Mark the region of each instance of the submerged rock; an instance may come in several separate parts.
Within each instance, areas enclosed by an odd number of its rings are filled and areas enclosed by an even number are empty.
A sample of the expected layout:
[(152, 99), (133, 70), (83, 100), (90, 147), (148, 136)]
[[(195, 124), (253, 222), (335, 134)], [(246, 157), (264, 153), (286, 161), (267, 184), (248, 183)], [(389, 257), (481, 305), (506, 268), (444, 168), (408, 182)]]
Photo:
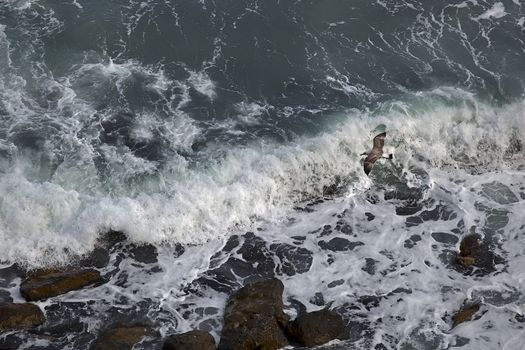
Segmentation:
[(195, 330), (181, 334), (175, 335), (168, 337), (164, 343), (162, 350), (215, 350), (216, 348), (214, 338), (207, 332), (198, 330)]
[(240, 289), (230, 297), (225, 310), (224, 324), (218, 349), (224, 350), (276, 350), (288, 345), (288, 341), (282, 328), (286, 326), (288, 319), (283, 310), (282, 296), (284, 287), (281, 281), (275, 278), (266, 281), (249, 284)]
[(0, 303), (0, 330), (27, 328), (35, 327), (41, 324), (46, 320), (41, 310), (37, 305), (30, 303), (15, 303), (7, 302), (5, 303)]
[(321, 345), (337, 338), (341, 335), (344, 329), (344, 324), (341, 316), (332, 311), (326, 310), (320, 310), (315, 312), (300, 314), (294, 321), (289, 323), (287, 327), (287, 332), (291, 339), (303, 346), (310, 347)]
[(464, 306), (453, 315), (452, 320), (453, 324), (452, 326), (453, 328), (462, 323), (472, 320), (475, 314), (479, 311), (480, 307), (480, 303), (476, 303), (474, 304), (466, 305)]
[(101, 275), (97, 270), (91, 269), (79, 269), (69, 271), (47, 270), (31, 274), (20, 284), (20, 291), (23, 297), (29, 301), (33, 301), (45, 299), (66, 293), (70, 291), (80, 289), (86, 286), (102, 281)]
[(120, 326), (108, 330), (101, 335), (96, 341), (93, 348), (95, 350), (131, 350), (135, 344), (141, 341), (143, 337), (147, 334), (147, 328), (143, 326)]

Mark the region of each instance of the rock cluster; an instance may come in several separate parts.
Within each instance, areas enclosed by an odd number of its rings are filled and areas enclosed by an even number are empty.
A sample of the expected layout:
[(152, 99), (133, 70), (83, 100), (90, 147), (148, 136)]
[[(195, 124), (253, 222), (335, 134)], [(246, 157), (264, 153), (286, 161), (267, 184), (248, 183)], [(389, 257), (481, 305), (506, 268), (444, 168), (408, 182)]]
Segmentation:
[[(339, 337), (344, 329), (343, 319), (336, 313), (326, 310), (322, 310), (309, 313), (301, 313), (294, 321), (290, 321), (284, 310), (282, 298), (284, 287), (280, 280), (275, 278), (249, 284), (240, 289), (231, 296), (225, 309), (224, 324), (217, 350), (276, 350), (289, 345), (297, 345), (311, 347), (323, 344)], [(195, 349), (210, 350), (216, 349), (213, 339), (208, 333), (200, 331), (192, 331), (184, 334), (171, 336), (165, 340), (163, 350), (191, 350)]]

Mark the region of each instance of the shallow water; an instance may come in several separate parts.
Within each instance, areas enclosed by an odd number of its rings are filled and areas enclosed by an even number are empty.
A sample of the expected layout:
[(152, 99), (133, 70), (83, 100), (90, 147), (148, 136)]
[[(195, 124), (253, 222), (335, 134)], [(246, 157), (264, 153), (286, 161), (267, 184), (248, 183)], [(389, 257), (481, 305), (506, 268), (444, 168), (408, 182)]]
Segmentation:
[[(329, 305), (349, 323), (346, 339), (326, 347), (337, 349), (525, 349), (524, 312), (525, 231), (522, 215), (525, 206), (525, 81), (525, 10), (521, 1), (397, 1), (317, 2), (247, 1), (218, 3), (211, 1), (29, 1), (0, 0), (0, 262), (0, 299), (22, 301), (18, 288), (21, 276), (10, 266), (14, 263), (30, 268), (75, 262), (93, 250), (100, 235), (110, 230), (125, 232), (129, 240), (112, 247), (109, 264), (101, 269), (108, 283), (40, 302), (49, 322), (36, 331), (5, 333), (1, 339), (5, 347), (62, 349), (87, 348), (99, 331), (116, 322), (140, 321), (150, 324), (161, 334), (136, 346), (148, 350), (164, 335), (200, 328), (220, 336), (223, 308), (229, 294), (245, 283), (276, 275), (284, 281), (287, 312), (294, 316), (303, 305), (310, 311)], [(499, 260), (494, 272), (466, 275), (452, 263), (462, 237), (469, 233), (480, 233)], [(377, 162), (369, 179), (363, 173), (359, 155), (370, 148), (375, 131), (387, 129), (386, 147), (395, 157)], [(483, 303), (479, 319), (451, 328), (451, 315), (468, 299)]]

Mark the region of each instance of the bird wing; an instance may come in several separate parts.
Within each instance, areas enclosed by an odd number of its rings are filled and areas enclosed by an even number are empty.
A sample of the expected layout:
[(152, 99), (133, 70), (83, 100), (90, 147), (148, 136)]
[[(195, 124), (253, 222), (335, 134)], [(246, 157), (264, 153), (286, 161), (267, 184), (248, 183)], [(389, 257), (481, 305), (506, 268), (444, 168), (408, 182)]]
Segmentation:
[(373, 150), (377, 152), (379, 151), (382, 155), (383, 150), (384, 142), (386, 136), (386, 132), (383, 132), (383, 133), (376, 135), (373, 140)]
[(382, 152), (376, 152), (375, 147), (368, 155), (364, 162), (364, 171), (366, 175), (370, 175), (369, 174), (372, 169), (374, 163), (382, 156)]

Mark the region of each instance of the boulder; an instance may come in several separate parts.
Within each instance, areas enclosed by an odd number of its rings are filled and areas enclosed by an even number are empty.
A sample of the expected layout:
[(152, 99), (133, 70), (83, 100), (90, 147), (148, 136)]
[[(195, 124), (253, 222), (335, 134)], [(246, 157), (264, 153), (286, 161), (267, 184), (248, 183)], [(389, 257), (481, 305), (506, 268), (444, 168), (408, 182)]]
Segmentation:
[(7, 302), (5, 303), (0, 303), (0, 330), (27, 328), (35, 327), (41, 324), (46, 320), (41, 310), (37, 305), (30, 303), (15, 303)]
[(93, 348), (95, 350), (131, 350), (136, 343), (140, 342), (147, 333), (147, 328), (139, 325), (133, 326), (121, 326), (110, 329), (104, 332), (96, 341)]
[(479, 311), (480, 307), (480, 303), (474, 303), (476, 304), (465, 305), (453, 315), (452, 320), (453, 323), (452, 328), (453, 328), (462, 323), (472, 320), (475, 314)]
[(290, 322), (287, 328), (287, 332), (291, 340), (307, 347), (312, 347), (324, 344), (339, 337), (344, 330), (344, 325), (342, 317), (334, 312), (325, 309), (309, 313), (300, 314), (293, 322)]
[(283, 311), (282, 295), (284, 287), (281, 281), (275, 278), (266, 281), (249, 284), (240, 289), (230, 297), (225, 310), (224, 324), (218, 349), (223, 350), (276, 350), (288, 345), (288, 341), (283, 330), (289, 320)]
[(20, 291), (23, 297), (28, 301), (42, 300), (69, 292), (70, 291), (80, 289), (86, 286), (102, 281), (101, 275), (97, 270), (91, 269), (78, 269), (69, 271), (49, 270), (39, 271), (31, 274), (20, 284)]
[(469, 234), (463, 238), (460, 244), (460, 251), (456, 259), (457, 263), (464, 269), (468, 270), (470, 273), (473, 268), (477, 268), (479, 273), (484, 274), (492, 272), (496, 270), (495, 265), (498, 260), (498, 258), (491, 250), (488, 244), (484, 242), (479, 234)]
[(214, 338), (207, 332), (198, 330), (195, 330), (185, 333), (171, 336), (166, 339), (163, 346), (162, 350), (215, 350), (216, 348)]

